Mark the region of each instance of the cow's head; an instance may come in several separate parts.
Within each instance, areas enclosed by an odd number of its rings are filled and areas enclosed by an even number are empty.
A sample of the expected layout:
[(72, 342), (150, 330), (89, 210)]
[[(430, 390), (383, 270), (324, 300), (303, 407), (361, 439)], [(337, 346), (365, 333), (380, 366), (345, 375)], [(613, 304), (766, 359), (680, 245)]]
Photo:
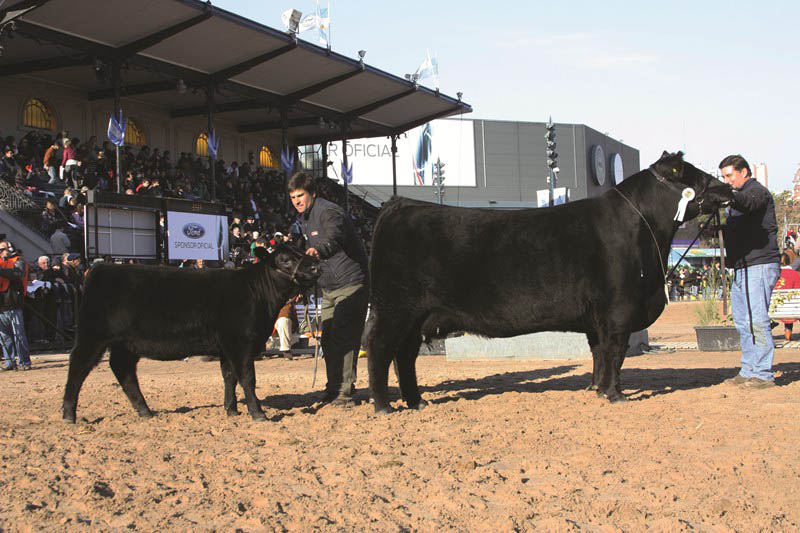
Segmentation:
[(272, 267), (280, 273), (290, 278), (292, 282), (304, 288), (312, 286), (320, 276), (321, 272), (319, 260), (303, 253), (290, 245), (282, 244), (277, 246), (272, 254), (270, 254), (270, 262)]
[(684, 161), (682, 152), (671, 153), (664, 151), (660, 159), (649, 167), (650, 172), (655, 175), (658, 180), (666, 183), (681, 193), (688, 188), (693, 189), (694, 197), (687, 205), (685, 220), (691, 219), (702, 213), (711, 213), (733, 199), (733, 192), (730, 186), (705, 172)]

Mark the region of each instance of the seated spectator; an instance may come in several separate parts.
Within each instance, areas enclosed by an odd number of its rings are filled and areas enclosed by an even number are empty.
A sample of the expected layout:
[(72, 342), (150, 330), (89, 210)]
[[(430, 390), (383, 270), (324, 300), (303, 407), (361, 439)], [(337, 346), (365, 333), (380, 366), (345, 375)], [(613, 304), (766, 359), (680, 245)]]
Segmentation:
[(44, 209), (41, 214), (40, 227), (41, 231), (49, 238), (60, 224), (60, 218), (57, 213), (55, 205), (51, 200), (47, 200)]
[(10, 185), (15, 185), (17, 174), (21, 172), (21, 170), (14, 156), (15, 148), (9, 145), (5, 147), (4, 154), (0, 162), (0, 177)]
[[(781, 255), (781, 266), (780, 277), (776, 283), (774, 289), (796, 289), (800, 288), (800, 274), (791, 267), (791, 256), (785, 252)], [(784, 325), (784, 334), (785, 340), (790, 341), (792, 334), (794, 319), (782, 319), (780, 320)]]
[(81, 205), (74, 205), (70, 220), (78, 229), (83, 230), (84, 225), (84, 221), (83, 206)]
[(63, 192), (63, 196), (59, 199), (58, 206), (63, 212), (69, 209), (69, 202), (75, 195), (73, 187), (66, 187)]

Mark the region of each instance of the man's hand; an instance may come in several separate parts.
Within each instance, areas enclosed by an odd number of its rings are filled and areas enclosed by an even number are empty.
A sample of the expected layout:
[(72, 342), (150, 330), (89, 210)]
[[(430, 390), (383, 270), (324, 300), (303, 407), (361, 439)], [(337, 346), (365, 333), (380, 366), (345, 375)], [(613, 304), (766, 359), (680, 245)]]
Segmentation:
[(321, 259), (318, 251), (314, 248), (308, 248), (306, 251), (306, 255), (309, 255), (317, 259)]

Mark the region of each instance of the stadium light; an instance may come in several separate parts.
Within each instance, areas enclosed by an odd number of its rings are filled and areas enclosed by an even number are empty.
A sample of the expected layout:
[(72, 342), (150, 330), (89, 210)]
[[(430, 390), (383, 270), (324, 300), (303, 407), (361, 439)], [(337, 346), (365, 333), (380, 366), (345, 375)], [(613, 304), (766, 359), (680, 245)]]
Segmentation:
[(557, 159), (558, 155), (556, 151), (556, 135), (555, 126), (550, 116), (546, 126), (545, 140), (546, 142), (546, 163), (549, 168), (548, 176), (549, 190), (549, 205), (554, 206), (554, 192), (555, 184), (560, 169), (557, 164)]

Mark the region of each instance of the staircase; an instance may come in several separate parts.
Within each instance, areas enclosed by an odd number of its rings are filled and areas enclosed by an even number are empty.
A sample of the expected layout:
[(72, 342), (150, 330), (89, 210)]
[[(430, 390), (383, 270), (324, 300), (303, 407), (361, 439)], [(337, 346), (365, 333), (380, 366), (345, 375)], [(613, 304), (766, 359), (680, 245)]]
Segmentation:
[(41, 233), (39, 229), (39, 222), (44, 205), (48, 198), (57, 202), (64, 190), (64, 185), (44, 185), (31, 197), (21, 192), (4, 181), (0, 179), (0, 233), (5, 233), (7, 239), (14, 243), (15, 247), (22, 252), (27, 262), (34, 262), (40, 255), (53, 255), (52, 248), (48, 236)]

